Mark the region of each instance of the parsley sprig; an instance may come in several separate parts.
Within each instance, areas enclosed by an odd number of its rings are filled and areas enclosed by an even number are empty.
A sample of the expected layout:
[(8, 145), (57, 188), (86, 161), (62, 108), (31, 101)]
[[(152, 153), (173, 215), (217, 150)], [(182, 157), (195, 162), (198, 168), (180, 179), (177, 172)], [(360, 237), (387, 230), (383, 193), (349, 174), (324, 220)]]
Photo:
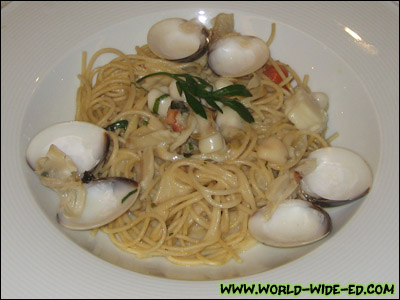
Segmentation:
[(201, 101), (203, 99), (212, 107), (222, 113), (222, 109), (217, 105), (216, 101), (220, 102), (234, 110), (247, 122), (250, 123), (254, 122), (254, 119), (246, 107), (236, 98), (230, 98), (233, 96), (252, 96), (250, 92), (243, 85), (235, 84), (214, 91), (213, 86), (201, 77), (194, 76), (187, 74), (174, 74), (166, 72), (155, 72), (142, 77), (135, 82), (138, 83), (150, 77), (163, 75), (168, 76), (176, 80), (177, 89), (180, 94), (184, 93), (187, 102), (194, 112), (206, 119), (207, 119), (207, 115)]

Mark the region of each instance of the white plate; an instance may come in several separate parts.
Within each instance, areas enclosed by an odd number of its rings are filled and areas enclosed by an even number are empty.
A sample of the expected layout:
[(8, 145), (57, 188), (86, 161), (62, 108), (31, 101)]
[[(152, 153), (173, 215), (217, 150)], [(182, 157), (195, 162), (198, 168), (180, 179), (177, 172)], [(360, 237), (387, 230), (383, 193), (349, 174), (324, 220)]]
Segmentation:
[[(13, 2), (2, 9), (1, 62), (2, 193), (1, 212), (2, 297), (33, 297), (37, 298), (84, 297), (116, 298), (121, 297), (152, 297), (199, 298), (219, 296), (219, 282), (301, 284), (326, 282), (343, 284), (395, 283), (398, 296), (399, 259), (398, 238), (399, 234), (398, 145), (399, 52), (398, 7), (394, 3), (283, 2), (223, 2), (59, 2), (19, 3)], [(119, 252), (102, 236), (93, 240), (87, 233), (65, 230), (56, 223), (54, 215), (57, 204), (53, 193), (42, 187), (25, 162), (24, 154), (27, 143), (39, 130), (53, 123), (73, 119), (81, 51), (86, 50), (89, 55), (102, 47), (114, 47), (127, 52), (134, 52), (134, 46), (144, 44), (147, 30), (155, 21), (168, 17), (204, 17), (208, 20), (220, 12), (235, 12), (236, 29), (241, 32), (267, 38), (271, 22), (277, 22), (277, 37), (271, 48), (272, 56), (289, 64), (302, 75), (310, 73), (312, 89), (326, 91), (330, 98), (330, 133), (337, 131), (342, 135), (334, 143), (353, 149), (363, 155), (370, 164), (375, 176), (374, 186), (368, 196), (354, 204), (329, 210), (334, 222), (334, 231), (328, 239), (305, 248), (282, 250), (259, 246), (242, 255), (246, 262), (240, 265), (233, 262), (220, 268), (185, 268), (173, 266), (161, 259), (141, 261)]]

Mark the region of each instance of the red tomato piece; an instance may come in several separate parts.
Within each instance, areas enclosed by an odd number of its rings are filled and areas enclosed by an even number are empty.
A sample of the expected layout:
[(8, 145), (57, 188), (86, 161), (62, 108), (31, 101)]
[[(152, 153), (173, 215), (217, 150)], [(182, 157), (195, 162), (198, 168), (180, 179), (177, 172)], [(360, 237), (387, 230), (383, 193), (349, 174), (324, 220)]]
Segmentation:
[(170, 107), (167, 113), (166, 120), (165, 120), (168, 125), (170, 125), (175, 132), (181, 132), (184, 128), (185, 127), (182, 119), (180, 111), (176, 109), (172, 109)]
[[(263, 72), (267, 77), (271, 79), (274, 83), (279, 85), (283, 80), (276, 69), (275, 69), (273, 65), (266, 65), (266, 67), (264, 71)], [(288, 72), (286, 68), (284, 66), (280, 66), (281, 69), (285, 76), (288, 76)]]

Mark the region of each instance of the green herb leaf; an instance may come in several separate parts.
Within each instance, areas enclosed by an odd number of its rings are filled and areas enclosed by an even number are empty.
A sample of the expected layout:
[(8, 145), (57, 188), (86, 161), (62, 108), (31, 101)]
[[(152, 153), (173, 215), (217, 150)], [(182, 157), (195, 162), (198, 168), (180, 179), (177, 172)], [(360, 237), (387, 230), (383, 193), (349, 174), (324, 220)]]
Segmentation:
[(204, 108), (199, 100), (194, 97), (187, 88), (188, 87), (184, 87), (183, 90), (184, 91), (187, 102), (194, 112), (198, 114), (205, 119), (207, 119), (207, 115)]
[(194, 150), (194, 147), (192, 143), (188, 143), (188, 148), (191, 152), (192, 151)]
[(222, 113), (223, 113), (222, 109), (218, 106), (219, 105), (215, 103), (215, 100), (218, 100), (216, 99), (214, 99), (212, 96), (207, 97), (209, 98), (204, 98), (208, 104), (214, 108)]
[(194, 78), (188, 74), (181, 74), (183, 75), (180, 75), (186, 79), (186, 83), (189, 88), (193, 94), (194, 93), (195, 93), (197, 89), (198, 84)]
[(178, 81), (177, 80), (176, 84), (179, 95), (182, 96), (183, 92), (183, 90), (181, 86), (182, 83)]
[(128, 125), (128, 121), (126, 120), (122, 120), (111, 124), (106, 127), (105, 126), (105, 130), (112, 131), (114, 131), (121, 128), (125, 130), (126, 130)]
[(133, 190), (126, 195), (121, 201), (122, 204), (127, 199), (133, 194), (137, 192), (137, 189)]
[(183, 156), (186, 158), (188, 158), (192, 156), (194, 154), (190, 153), (183, 153)]
[(164, 94), (162, 95), (157, 98), (156, 99), (153, 106), (153, 112), (157, 114), (158, 114), (159, 107), (161, 100), (162, 100), (169, 96), (168, 94)]
[(195, 76), (197, 77), (195, 77), (202, 85), (203, 86), (205, 87), (203, 88), (211, 88), (212, 91), (213, 87), (213, 86), (205, 80), (203, 78)]
[(252, 95), (246, 88), (244, 85), (238, 84), (233, 84), (235, 85), (230, 85), (223, 88), (217, 90), (213, 92), (213, 96), (215, 97), (234, 96), (242, 96), (251, 97)]
[(231, 85), (215, 91), (213, 91), (213, 86), (202, 78), (188, 74), (173, 74), (166, 72), (155, 72), (142, 77), (136, 81), (138, 83), (149, 77), (163, 75), (168, 76), (176, 80), (176, 85), (180, 95), (184, 93), (188, 104), (193, 110), (197, 114), (201, 116), (205, 119), (207, 119), (207, 115), (201, 101), (203, 99), (212, 107), (222, 113), (222, 109), (215, 102), (219, 101), (235, 110), (244, 120), (250, 123), (255, 121), (251, 114), (244, 105), (240, 103), (238, 99), (234, 98), (227, 98), (225, 97), (238, 96), (243, 96), (247, 97), (252, 96), (251, 94), (244, 85), (237, 84)]

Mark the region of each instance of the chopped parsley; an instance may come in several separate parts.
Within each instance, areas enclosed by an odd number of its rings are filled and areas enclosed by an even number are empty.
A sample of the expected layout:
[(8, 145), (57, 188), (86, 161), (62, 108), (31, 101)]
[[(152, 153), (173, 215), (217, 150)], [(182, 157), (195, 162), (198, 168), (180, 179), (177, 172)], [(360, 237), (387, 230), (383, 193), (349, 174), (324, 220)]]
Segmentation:
[(125, 203), (123, 202), (125, 201), (133, 194), (137, 192), (137, 189), (136, 189), (134, 190), (133, 190), (126, 195), (121, 201), (121, 203)]

